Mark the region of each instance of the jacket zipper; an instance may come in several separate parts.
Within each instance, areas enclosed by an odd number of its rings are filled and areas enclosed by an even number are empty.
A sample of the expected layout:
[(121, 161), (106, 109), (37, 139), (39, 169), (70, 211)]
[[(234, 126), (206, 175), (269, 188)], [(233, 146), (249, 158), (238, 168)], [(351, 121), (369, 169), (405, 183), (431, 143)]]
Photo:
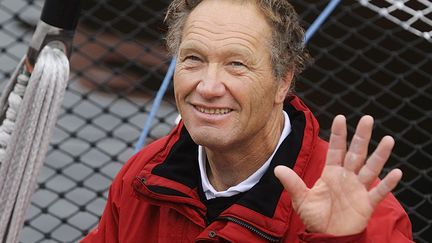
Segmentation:
[(248, 223), (237, 218), (232, 217), (228, 216), (220, 216), (222, 217), (217, 217), (216, 220), (226, 220), (237, 224), (248, 229), (249, 230), (254, 233), (271, 242), (279, 242), (280, 240), (280, 238), (270, 235), (260, 230)]
[[(217, 220), (224, 220), (232, 222), (244, 227), (254, 233), (271, 242), (279, 242), (280, 238), (273, 236), (262, 231), (248, 223), (244, 221), (234, 217), (228, 216), (221, 216), (214, 219)], [(194, 206), (194, 210), (203, 218), (206, 225), (209, 225), (210, 223), (206, 217), (196, 208)], [(143, 185), (146, 186), (145, 182), (145, 178), (138, 178)]]

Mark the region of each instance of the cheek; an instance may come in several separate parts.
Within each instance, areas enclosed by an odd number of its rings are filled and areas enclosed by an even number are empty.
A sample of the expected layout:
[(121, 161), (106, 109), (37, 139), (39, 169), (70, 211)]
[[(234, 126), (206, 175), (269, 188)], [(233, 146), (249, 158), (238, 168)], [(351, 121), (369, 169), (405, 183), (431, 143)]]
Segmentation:
[(184, 72), (180, 71), (176, 72), (175, 73), (173, 79), (174, 91), (176, 98), (176, 100), (183, 97), (187, 95), (187, 94), (193, 87), (193, 78), (188, 75)]
[[(239, 103), (243, 112), (253, 113), (261, 111), (263, 109), (269, 109), (273, 102), (273, 98), (272, 98), (275, 94), (275, 85), (265, 85), (266, 80), (262, 78), (258, 78), (254, 76), (234, 77), (230, 75), (224, 75), (225, 85), (230, 94), (237, 103)], [(270, 82), (274, 82), (271, 79)]]
[[(264, 117), (268, 117), (272, 111), (275, 107), (275, 99), (277, 87), (276, 85), (265, 85), (261, 82), (254, 86), (250, 96), (251, 111), (253, 116), (257, 116), (260, 119)], [(270, 80), (271, 83), (275, 80)]]
[(175, 74), (173, 78), (174, 94), (174, 96), (176, 103), (177, 108), (180, 113), (182, 113), (183, 107), (183, 105), (185, 101), (185, 97), (186, 97), (188, 92), (187, 89), (187, 81), (186, 83), (182, 76), (182, 75)]
[(181, 92), (180, 91), (182, 87), (181, 84), (181, 80), (178, 76), (177, 74), (174, 74), (173, 78), (173, 82), (174, 94), (175, 98), (178, 104), (178, 100)]

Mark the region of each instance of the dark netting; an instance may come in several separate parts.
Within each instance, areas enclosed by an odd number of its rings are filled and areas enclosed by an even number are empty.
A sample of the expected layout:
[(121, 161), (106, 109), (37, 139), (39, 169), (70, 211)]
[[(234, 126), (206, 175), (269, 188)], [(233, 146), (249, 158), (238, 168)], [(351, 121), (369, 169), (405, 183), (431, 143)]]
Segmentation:
[[(133, 153), (133, 149), (149, 113), (155, 94), (167, 70), (169, 58), (164, 48), (162, 36), (166, 28), (162, 23), (164, 11), (169, 1), (121, 0), (85, 0), (83, 14), (75, 39), (75, 48), (71, 63), (72, 69), (71, 79), (44, 167), (38, 179), (38, 187), (34, 195), (21, 236), (21, 242), (76, 242), (97, 224), (105, 203), (109, 184), (122, 165)], [(352, 132), (361, 114), (372, 114), (376, 119), (373, 147), (383, 135), (389, 134), (395, 137), (397, 144), (387, 168), (400, 167), (404, 173), (403, 180), (394, 192), (407, 211), (413, 223), (413, 231), (416, 242), (429, 242), (432, 236), (432, 206), (431, 192), (432, 184), (432, 116), (431, 112), (432, 102), (432, 43), (430, 39), (432, 12), (431, 2), (426, 0), (404, 1), (398, 6), (387, 1), (344, 0), (311, 40), (308, 46), (315, 60), (297, 80), (296, 90), (316, 115), (323, 129), (322, 136), (327, 137), (332, 117), (339, 113), (346, 114)], [(2, 0), (0, 4), (0, 87), (8, 79), (19, 60), (24, 54), (43, 5), (43, 0)], [(164, 136), (172, 127), (177, 114), (170, 87), (151, 127), (148, 141)], [(316, 0), (302, 1), (292, 1), (302, 18), (304, 26), (308, 27), (329, 2)]]

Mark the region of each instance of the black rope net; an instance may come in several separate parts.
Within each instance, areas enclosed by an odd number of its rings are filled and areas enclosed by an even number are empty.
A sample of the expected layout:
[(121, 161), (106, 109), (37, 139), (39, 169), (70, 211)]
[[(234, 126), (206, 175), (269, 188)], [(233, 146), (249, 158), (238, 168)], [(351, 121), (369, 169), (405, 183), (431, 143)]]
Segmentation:
[[(38, 187), (34, 195), (21, 236), (21, 242), (76, 242), (91, 230), (97, 223), (104, 207), (109, 184), (123, 164), (134, 152), (134, 148), (150, 110), (156, 92), (159, 87), (167, 69), (169, 59), (164, 48), (163, 35), (166, 28), (162, 22), (165, 9), (169, 1), (133, 0), (85, 0), (83, 14), (75, 39), (75, 49), (71, 60), (72, 75), (44, 167), (38, 179)], [(347, 116), (351, 132), (362, 114), (370, 114), (376, 118), (373, 147), (383, 135), (389, 134), (395, 137), (397, 143), (387, 168), (400, 167), (404, 173), (403, 180), (394, 192), (407, 211), (413, 223), (413, 231), (416, 242), (429, 242), (432, 237), (432, 139), (432, 79), (430, 73), (432, 69), (432, 3), (425, 0), (411, 1), (386, 1), (344, 0), (307, 45), (315, 60), (297, 80), (296, 90), (316, 115), (323, 129), (322, 136), (327, 137), (332, 118), (341, 113)], [(18, 61), (24, 54), (43, 5), (43, 0), (2, 0), (0, 4), (0, 89), (10, 76)], [(177, 113), (173, 99), (172, 87), (170, 87), (152, 125), (147, 143), (166, 134), (173, 126)], [(303, 20), (306, 29), (325, 7), (328, 1), (296, 1), (292, 1)]]

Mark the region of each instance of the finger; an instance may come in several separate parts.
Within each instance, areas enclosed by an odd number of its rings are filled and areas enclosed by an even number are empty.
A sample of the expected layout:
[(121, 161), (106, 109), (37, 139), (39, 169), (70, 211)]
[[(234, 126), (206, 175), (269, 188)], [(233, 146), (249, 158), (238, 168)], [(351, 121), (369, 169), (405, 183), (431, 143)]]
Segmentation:
[(326, 165), (342, 165), (343, 160), (345, 156), (346, 150), (346, 141), (347, 137), (346, 122), (346, 118), (342, 115), (337, 115), (334, 119), (332, 124), (330, 137), (329, 142), (329, 147), (327, 152), (326, 161)]
[(368, 189), (373, 182), (377, 179), (384, 165), (387, 161), (390, 156), (392, 150), (394, 146), (394, 139), (390, 136), (385, 136), (380, 142), (375, 150), (368, 159), (366, 163), (360, 170), (358, 176), (360, 182), (364, 184)]
[(291, 197), (293, 204), (294, 209), (297, 209), (305, 197), (309, 189), (308, 189), (306, 185), (300, 177), (291, 169), (285, 166), (277, 166), (274, 170), (275, 175), (280, 181)]
[(364, 163), (367, 157), (368, 149), (369, 144), (372, 132), (373, 124), (373, 117), (366, 115), (361, 118), (357, 126), (356, 131), (351, 142), (347, 153), (344, 160), (344, 168), (350, 171), (357, 173), (360, 168)]
[(370, 201), (373, 206), (374, 207), (386, 197), (390, 191), (394, 189), (401, 179), (402, 175), (402, 171), (399, 169), (394, 169), (388, 173), (384, 179), (375, 187), (371, 190), (369, 191), (369, 195)]

